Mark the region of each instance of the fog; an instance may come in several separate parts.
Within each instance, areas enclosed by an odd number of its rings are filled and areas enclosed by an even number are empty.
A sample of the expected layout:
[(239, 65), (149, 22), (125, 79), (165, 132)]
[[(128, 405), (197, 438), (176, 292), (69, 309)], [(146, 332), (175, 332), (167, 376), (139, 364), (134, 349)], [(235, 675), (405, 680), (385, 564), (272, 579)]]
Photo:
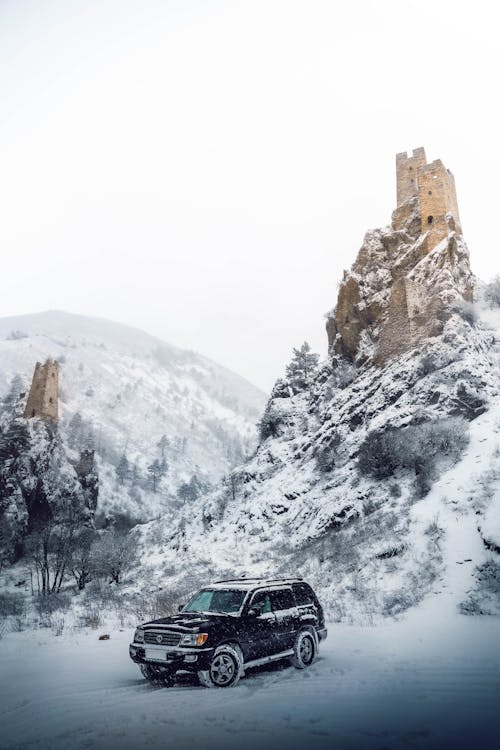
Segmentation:
[(475, 272), (486, 279), (499, 271), (496, 224), (499, 114), (497, 87), (498, 56), (496, 7), (490, 3), (360, 1), (347, 3), (277, 0), (228, 1), (46, 2), (4, 0), (0, 5), (0, 179), (2, 270), (0, 281), (0, 316), (55, 308), (109, 318), (138, 326), (172, 343), (204, 353), (268, 390), (283, 370), (292, 349), (306, 339), (323, 355), (327, 354), (323, 314), (333, 307), (342, 270), (350, 265), (367, 229), (388, 223), (395, 204), (395, 152), (424, 145), (429, 159), (441, 158), (455, 175), (462, 223)]

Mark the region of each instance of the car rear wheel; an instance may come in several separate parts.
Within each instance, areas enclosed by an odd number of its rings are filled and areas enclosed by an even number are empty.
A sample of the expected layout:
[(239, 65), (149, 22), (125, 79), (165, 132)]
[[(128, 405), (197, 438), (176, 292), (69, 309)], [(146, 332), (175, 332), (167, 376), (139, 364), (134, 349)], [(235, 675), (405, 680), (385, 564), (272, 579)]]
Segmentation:
[(239, 680), (242, 674), (242, 661), (240, 649), (228, 645), (224, 645), (216, 648), (208, 670), (198, 671), (198, 677), (201, 684), (206, 687), (213, 687), (222, 688), (235, 686)]
[(299, 669), (304, 669), (311, 665), (317, 657), (318, 650), (317, 641), (314, 634), (309, 630), (303, 630), (299, 632), (294, 645), (294, 654), (291, 659), (293, 666)]
[(160, 666), (148, 664), (140, 664), (140, 670), (144, 678), (154, 685), (161, 687), (169, 687), (173, 685), (175, 681), (175, 675), (170, 669)]

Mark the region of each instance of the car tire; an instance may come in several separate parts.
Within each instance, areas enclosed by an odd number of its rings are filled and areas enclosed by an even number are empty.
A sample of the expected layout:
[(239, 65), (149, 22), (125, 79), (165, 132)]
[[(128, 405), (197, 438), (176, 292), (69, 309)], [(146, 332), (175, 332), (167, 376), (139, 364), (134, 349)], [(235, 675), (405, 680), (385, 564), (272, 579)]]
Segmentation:
[(144, 678), (157, 687), (169, 687), (173, 685), (175, 681), (175, 674), (169, 669), (159, 666), (148, 664), (140, 664), (140, 670)]
[(316, 635), (310, 630), (303, 629), (299, 632), (296, 638), (293, 649), (294, 653), (291, 658), (291, 662), (296, 669), (303, 669), (308, 667), (313, 663), (317, 656), (318, 652), (318, 645)]
[(208, 670), (198, 671), (198, 676), (201, 686), (212, 688), (219, 688), (234, 687), (237, 683), (242, 675), (243, 671), (243, 663), (241, 651), (238, 646), (226, 645), (221, 645), (215, 650)]

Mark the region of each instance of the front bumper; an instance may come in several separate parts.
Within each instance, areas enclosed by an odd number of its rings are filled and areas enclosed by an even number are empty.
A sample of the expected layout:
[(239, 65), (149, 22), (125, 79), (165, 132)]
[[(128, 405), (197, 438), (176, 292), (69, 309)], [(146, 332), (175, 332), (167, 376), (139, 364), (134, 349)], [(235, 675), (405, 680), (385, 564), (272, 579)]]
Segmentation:
[(166, 646), (159, 646), (133, 643), (129, 645), (129, 656), (136, 664), (151, 664), (170, 668), (175, 671), (180, 670), (190, 670), (195, 671), (208, 669), (214, 650), (213, 648), (187, 647), (180, 647), (170, 648)]

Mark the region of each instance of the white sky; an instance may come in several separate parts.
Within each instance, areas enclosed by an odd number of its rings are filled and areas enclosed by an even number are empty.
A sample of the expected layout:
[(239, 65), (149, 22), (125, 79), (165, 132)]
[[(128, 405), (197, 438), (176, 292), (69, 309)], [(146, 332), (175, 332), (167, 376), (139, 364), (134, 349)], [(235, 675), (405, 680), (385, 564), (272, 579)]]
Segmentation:
[(289, 359), (291, 348), (306, 339), (324, 356), (326, 352), (323, 313), (334, 306), (341, 272), (352, 263), (366, 229), (387, 224), (395, 204), (395, 152), (424, 145), (429, 159), (441, 158), (455, 175), (462, 223), (475, 272), (487, 279), (500, 271), (497, 175), (500, 171), (499, 70), (498, 20), (494, 2), (398, 1), (233, 0), (225, 1), (0, 0), (0, 316), (55, 308), (106, 317), (141, 327), (175, 344), (200, 351), (268, 389)]

